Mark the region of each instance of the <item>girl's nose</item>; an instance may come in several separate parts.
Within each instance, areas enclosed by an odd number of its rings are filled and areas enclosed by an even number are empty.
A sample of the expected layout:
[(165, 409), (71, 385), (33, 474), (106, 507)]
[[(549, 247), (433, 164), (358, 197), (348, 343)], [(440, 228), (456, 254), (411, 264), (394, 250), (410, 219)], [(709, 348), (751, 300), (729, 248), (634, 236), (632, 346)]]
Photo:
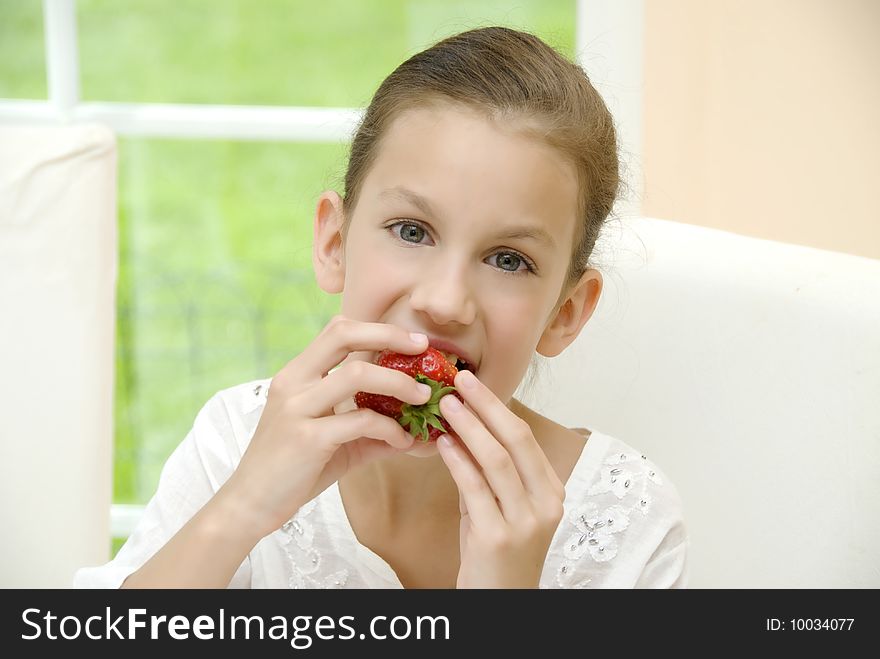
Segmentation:
[(455, 268), (447, 263), (445, 267), (437, 268), (426, 268), (414, 286), (410, 296), (412, 306), (414, 310), (427, 314), (436, 325), (443, 325), (454, 323), (469, 325), (475, 320), (476, 306), (469, 287), (464, 266)]

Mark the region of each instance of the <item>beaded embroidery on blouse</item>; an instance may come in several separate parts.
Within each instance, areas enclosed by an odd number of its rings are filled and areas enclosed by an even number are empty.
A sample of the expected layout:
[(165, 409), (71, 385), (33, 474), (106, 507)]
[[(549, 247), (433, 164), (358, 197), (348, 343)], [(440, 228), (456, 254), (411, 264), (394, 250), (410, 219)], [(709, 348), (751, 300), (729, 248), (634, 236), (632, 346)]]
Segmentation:
[(314, 527), (309, 519), (309, 515), (317, 505), (317, 501), (313, 499), (305, 505), (287, 522), (282, 527), (282, 532), (287, 536), (284, 541), (284, 546), (290, 562), (292, 573), (288, 583), (291, 589), (332, 589), (344, 587), (349, 575), (348, 571), (344, 569), (319, 578), (315, 576), (321, 568), (322, 556), (320, 552), (313, 547), (314, 535)]
[[(572, 531), (563, 544), (564, 559), (556, 575), (557, 585), (564, 588), (586, 588), (592, 579), (588, 578), (574, 583), (570, 575), (575, 574), (574, 563), (587, 556), (596, 563), (604, 563), (613, 559), (618, 553), (618, 536), (629, 527), (633, 514), (637, 511), (647, 517), (653, 501), (651, 490), (664, 484), (655, 467), (644, 455), (638, 456), (627, 453), (616, 453), (607, 457), (600, 470), (599, 480), (589, 488), (587, 494), (594, 497), (612, 492), (617, 500), (611, 499), (609, 505), (600, 505), (593, 501), (585, 502), (570, 512), (564, 522)], [(606, 502), (610, 497), (603, 497)]]
[[(280, 528), (285, 537), (282, 541), (291, 569), (291, 575), (289, 579), (289, 587), (295, 589), (331, 589), (344, 587), (349, 576), (348, 570), (342, 569), (322, 577), (318, 577), (322, 562), (322, 554), (313, 546), (315, 530), (309, 516), (317, 505), (317, 500), (313, 499), (298, 510), (296, 514)], [(266, 404), (271, 381), (256, 384), (252, 390), (254, 397), (255, 409)]]

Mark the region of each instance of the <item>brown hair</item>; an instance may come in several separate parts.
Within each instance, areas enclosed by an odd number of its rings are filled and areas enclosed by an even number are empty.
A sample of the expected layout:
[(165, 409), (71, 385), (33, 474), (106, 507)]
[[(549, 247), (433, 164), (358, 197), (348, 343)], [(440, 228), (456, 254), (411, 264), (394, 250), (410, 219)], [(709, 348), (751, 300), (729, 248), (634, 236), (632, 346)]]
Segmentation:
[(453, 35), (406, 60), (383, 81), (373, 97), (354, 136), (345, 177), (344, 205), (347, 224), (356, 206), (361, 186), (378, 153), (381, 140), (394, 119), (407, 110), (444, 103), (459, 104), (481, 113), (488, 119), (510, 126), (555, 148), (574, 165), (579, 186), (578, 215), (582, 221), (578, 223), (567, 278), (562, 291), (577, 282), (588, 267), (588, 262), (601, 229), (612, 209), (620, 184), (616, 134), (612, 118), (603, 100), (583, 70), (533, 34), (503, 27), (485, 27)]

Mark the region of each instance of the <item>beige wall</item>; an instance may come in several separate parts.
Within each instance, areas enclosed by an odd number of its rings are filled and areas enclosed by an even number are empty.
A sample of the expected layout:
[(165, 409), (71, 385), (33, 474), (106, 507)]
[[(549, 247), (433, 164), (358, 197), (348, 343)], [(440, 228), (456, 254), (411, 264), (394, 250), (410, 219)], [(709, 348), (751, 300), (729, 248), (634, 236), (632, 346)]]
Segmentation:
[(755, 236), (880, 259), (880, 0), (645, 0), (645, 106), (643, 130), (643, 214)]

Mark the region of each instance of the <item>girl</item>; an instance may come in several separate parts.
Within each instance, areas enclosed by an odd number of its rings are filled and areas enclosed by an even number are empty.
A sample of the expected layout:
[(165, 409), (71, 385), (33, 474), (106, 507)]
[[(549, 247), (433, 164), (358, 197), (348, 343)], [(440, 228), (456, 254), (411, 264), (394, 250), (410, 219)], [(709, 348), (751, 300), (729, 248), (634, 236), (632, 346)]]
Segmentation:
[[(512, 397), (534, 354), (557, 356), (575, 339), (593, 313), (602, 291), (602, 275), (587, 262), (619, 188), (615, 131), (608, 110), (582, 70), (531, 34), (494, 26), (453, 35), (403, 63), (380, 85), (353, 140), (343, 196), (326, 190), (317, 201), (312, 259), (319, 286), (329, 294), (342, 293), (342, 311), (305, 350), (271, 379), (220, 391), (200, 411), (190, 432), (165, 465), (158, 488), (135, 532), (108, 565), (78, 571), (75, 585), (103, 587), (432, 587), (437, 588), (684, 587), (687, 545), (681, 503), (672, 484), (638, 451), (603, 433), (569, 429), (539, 415)], [(417, 406), (429, 397), (414, 377), (373, 363), (380, 350), (419, 355), (430, 345), (468, 361), (474, 371), (459, 371), (454, 383), (465, 404), (448, 395), (441, 398), (440, 411), (452, 431), (435, 442), (419, 443), (393, 419), (353, 404), (359, 390), (391, 396)]]

